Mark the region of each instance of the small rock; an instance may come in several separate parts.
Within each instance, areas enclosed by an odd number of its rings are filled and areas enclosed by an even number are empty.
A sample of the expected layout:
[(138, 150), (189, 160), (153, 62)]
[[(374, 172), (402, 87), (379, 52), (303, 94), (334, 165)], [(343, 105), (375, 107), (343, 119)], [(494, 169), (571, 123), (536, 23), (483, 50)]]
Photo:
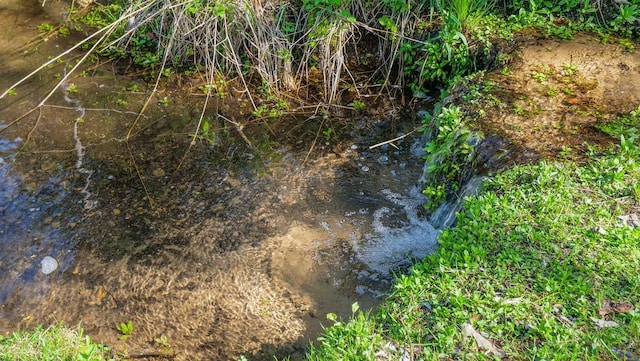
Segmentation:
[(161, 168), (157, 168), (152, 172), (153, 176), (157, 177), (161, 177), (165, 176), (165, 173), (163, 169)]
[(50, 256), (45, 256), (41, 261), (40, 263), (41, 267), (41, 272), (46, 275), (53, 273), (58, 267), (58, 263), (57, 260)]

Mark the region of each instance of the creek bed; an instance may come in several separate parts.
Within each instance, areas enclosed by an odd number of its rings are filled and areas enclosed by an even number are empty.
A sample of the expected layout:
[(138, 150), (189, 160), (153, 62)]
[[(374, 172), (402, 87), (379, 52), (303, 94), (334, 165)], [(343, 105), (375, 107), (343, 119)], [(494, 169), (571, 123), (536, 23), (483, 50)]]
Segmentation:
[[(218, 122), (219, 135), (216, 146), (200, 139), (190, 146), (202, 99), (194, 96), (171, 97), (168, 104), (155, 104), (139, 119), (136, 114), (146, 94), (125, 90), (140, 80), (114, 76), (108, 68), (93, 68), (87, 75), (70, 78), (78, 92), (57, 91), (48, 102), (13, 125), (12, 121), (38, 105), (65, 64), (60, 64), (18, 89), (18, 94), (0, 101), (0, 209), (3, 218), (0, 227), (0, 331), (4, 334), (23, 328), (62, 321), (71, 326), (79, 323), (94, 340), (133, 353), (164, 348), (157, 340), (165, 336), (175, 360), (207, 359), (234, 360), (244, 353), (250, 360), (272, 359), (274, 355), (302, 359), (305, 348), (329, 322), (325, 317), (329, 311), (348, 318), (354, 301), (364, 309), (375, 307), (390, 287), (391, 275), (434, 249), (436, 232), (419, 214), (424, 199), (416, 185), (422, 171), (421, 142), (416, 134), (371, 150), (369, 146), (408, 132), (420, 123), (411, 115), (329, 120), (337, 137), (317, 137), (320, 122), (293, 118), (276, 125), (250, 124), (242, 135)], [(2, 57), (0, 89), (4, 89), (74, 40), (54, 37), (21, 57)], [(37, 24), (51, 20), (43, 13), (5, 9), (5, 21), (20, 23), (35, 36)], [(135, 334), (121, 341), (115, 325), (132, 320)], [(5, 54), (17, 51), (28, 37), (17, 37), (14, 43), (4, 40)]]

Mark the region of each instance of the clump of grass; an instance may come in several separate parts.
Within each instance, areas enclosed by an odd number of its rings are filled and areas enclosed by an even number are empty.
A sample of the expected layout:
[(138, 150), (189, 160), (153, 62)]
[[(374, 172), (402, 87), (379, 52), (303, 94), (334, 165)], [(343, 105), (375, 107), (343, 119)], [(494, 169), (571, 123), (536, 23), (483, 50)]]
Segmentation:
[[(628, 223), (629, 215), (640, 213), (640, 193), (638, 189), (640, 150), (635, 138), (622, 137), (619, 148), (584, 165), (567, 162), (547, 162), (510, 169), (489, 180), (482, 195), (468, 198), (455, 226), (441, 232), (439, 250), (414, 266), (410, 274), (399, 277), (392, 295), (378, 314), (366, 320), (353, 319), (347, 328), (367, 327), (375, 332), (371, 339), (381, 338), (424, 359), (438, 359), (442, 355), (458, 359), (483, 359), (505, 357), (512, 359), (579, 360), (634, 359), (640, 355), (640, 228)], [(332, 355), (339, 354), (354, 347), (351, 333), (343, 338)]]
[[(369, 312), (358, 312), (358, 303), (352, 304), (352, 322), (340, 321), (335, 314), (328, 314), (327, 319), (333, 322), (333, 325), (325, 329), (324, 335), (320, 336), (317, 341), (321, 342), (322, 347), (318, 348), (312, 348), (307, 357), (308, 360), (328, 361), (335, 360), (372, 360), (376, 359), (376, 353), (384, 344), (383, 339), (380, 335), (380, 326), (371, 320)], [(350, 347), (343, 347), (346, 345)]]
[(478, 23), (479, 19), (486, 15), (494, 6), (493, 1), (481, 0), (438, 0), (437, 3), (440, 9), (454, 16), (460, 22), (462, 26), (467, 26), (472, 27)]
[(88, 336), (83, 336), (82, 328), (72, 329), (66, 327), (61, 324), (57, 324), (47, 328), (40, 326), (31, 332), (17, 332), (7, 337), (0, 337), (0, 359), (7, 361), (20, 361), (24, 360), (35, 361), (58, 360), (101, 361), (114, 360), (109, 355), (108, 349), (101, 345), (93, 343)]

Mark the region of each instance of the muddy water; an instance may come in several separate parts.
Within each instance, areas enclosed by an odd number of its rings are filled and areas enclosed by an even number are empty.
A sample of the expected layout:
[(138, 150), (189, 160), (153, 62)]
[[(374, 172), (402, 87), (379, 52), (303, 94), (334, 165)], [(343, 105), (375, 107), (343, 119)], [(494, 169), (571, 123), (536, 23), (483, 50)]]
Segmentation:
[[(178, 360), (234, 360), (244, 354), (250, 359), (273, 359), (274, 355), (301, 359), (306, 346), (328, 322), (324, 315), (332, 311), (346, 318), (356, 300), (364, 308), (375, 307), (390, 287), (391, 272), (408, 268), (412, 259), (423, 257), (435, 247), (435, 230), (418, 215), (424, 200), (415, 185), (421, 174), (420, 141), (413, 136), (370, 150), (368, 146), (403, 134), (417, 125), (409, 114), (400, 122), (384, 119), (333, 120), (299, 119), (277, 124), (249, 123), (243, 132), (251, 146), (227, 120), (210, 118), (216, 133), (216, 146), (200, 139), (191, 144), (203, 98), (195, 92), (154, 104), (140, 118), (136, 115), (150, 88), (141, 80), (115, 76), (108, 66), (91, 67), (69, 79), (78, 91), (57, 91), (45, 105), (29, 113), (47, 93), (69, 62), (65, 60), (17, 89), (17, 94), (0, 100), (0, 245), (0, 331), (4, 334), (20, 329), (61, 321), (71, 325), (80, 323), (89, 335), (119, 351), (139, 356), (168, 353)], [(4, 20), (14, 24), (15, 33), (3, 33), (0, 91), (76, 40), (72, 38), (55, 38), (34, 42), (36, 24), (53, 21), (44, 12), (20, 2), (3, 1), (0, 7)], [(114, 326), (132, 320), (135, 334), (122, 341)], [(332, 127), (337, 137), (324, 139), (320, 127)], [(43, 260), (55, 259), (54, 270), (43, 268)], [(165, 336), (169, 346), (155, 340)], [(223, 111), (214, 105), (209, 114)]]

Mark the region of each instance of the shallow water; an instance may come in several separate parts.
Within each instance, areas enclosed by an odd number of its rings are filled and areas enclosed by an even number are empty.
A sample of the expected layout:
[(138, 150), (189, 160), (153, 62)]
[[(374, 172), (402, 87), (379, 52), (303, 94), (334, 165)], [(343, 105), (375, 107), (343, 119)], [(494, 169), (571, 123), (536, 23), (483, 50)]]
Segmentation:
[[(77, 93), (56, 92), (47, 104), (14, 124), (10, 123), (42, 100), (64, 64), (60, 64), (18, 89), (18, 95), (0, 100), (0, 211), (2, 218), (0, 225), (0, 330), (3, 334), (24, 328), (61, 321), (74, 325), (80, 322), (90, 336), (116, 349), (142, 353), (163, 349), (155, 339), (166, 335), (175, 359), (234, 360), (243, 353), (251, 359), (273, 359), (273, 355), (301, 358), (306, 346), (328, 322), (324, 316), (331, 311), (348, 318), (353, 301), (365, 308), (375, 307), (390, 288), (392, 271), (406, 270), (412, 261), (434, 250), (436, 230), (419, 215), (424, 200), (416, 186), (422, 170), (419, 138), (412, 136), (371, 150), (367, 147), (406, 132), (418, 124), (408, 113), (401, 122), (385, 119), (329, 120), (340, 138), (317, 139), (319, 121), (299, 119), (268, 126), (258, 122), (244, 128), (251, 148), (226, 121), (215, 121), (219, 144), (212, 146), (202, 140), (189, 147), (202, 100), (194, 94), (170, 100), (169, 106), (155, 104), (138, 120), (135, 114), (146, 94), (125, 89), (140, 80), (114, 76), (106, 66), (69, 79), (79, 88)], [(25, 57), (3, 57), (0, 91), (72, 40), (50, 39)], [(4, 10), (5, 18), (18, 23), (38, 24), (46, 15)], [(136, 331), (127, 341), (119, 340), (115, 325), (132, 320)], [(45, 276), (40, 263), (48, 256), (59, 262), (58, 268)], [(82, 122), (78, 122), (79, 106), (85, 111)], [(9, 41), (8, 52), (21, 48)]]

